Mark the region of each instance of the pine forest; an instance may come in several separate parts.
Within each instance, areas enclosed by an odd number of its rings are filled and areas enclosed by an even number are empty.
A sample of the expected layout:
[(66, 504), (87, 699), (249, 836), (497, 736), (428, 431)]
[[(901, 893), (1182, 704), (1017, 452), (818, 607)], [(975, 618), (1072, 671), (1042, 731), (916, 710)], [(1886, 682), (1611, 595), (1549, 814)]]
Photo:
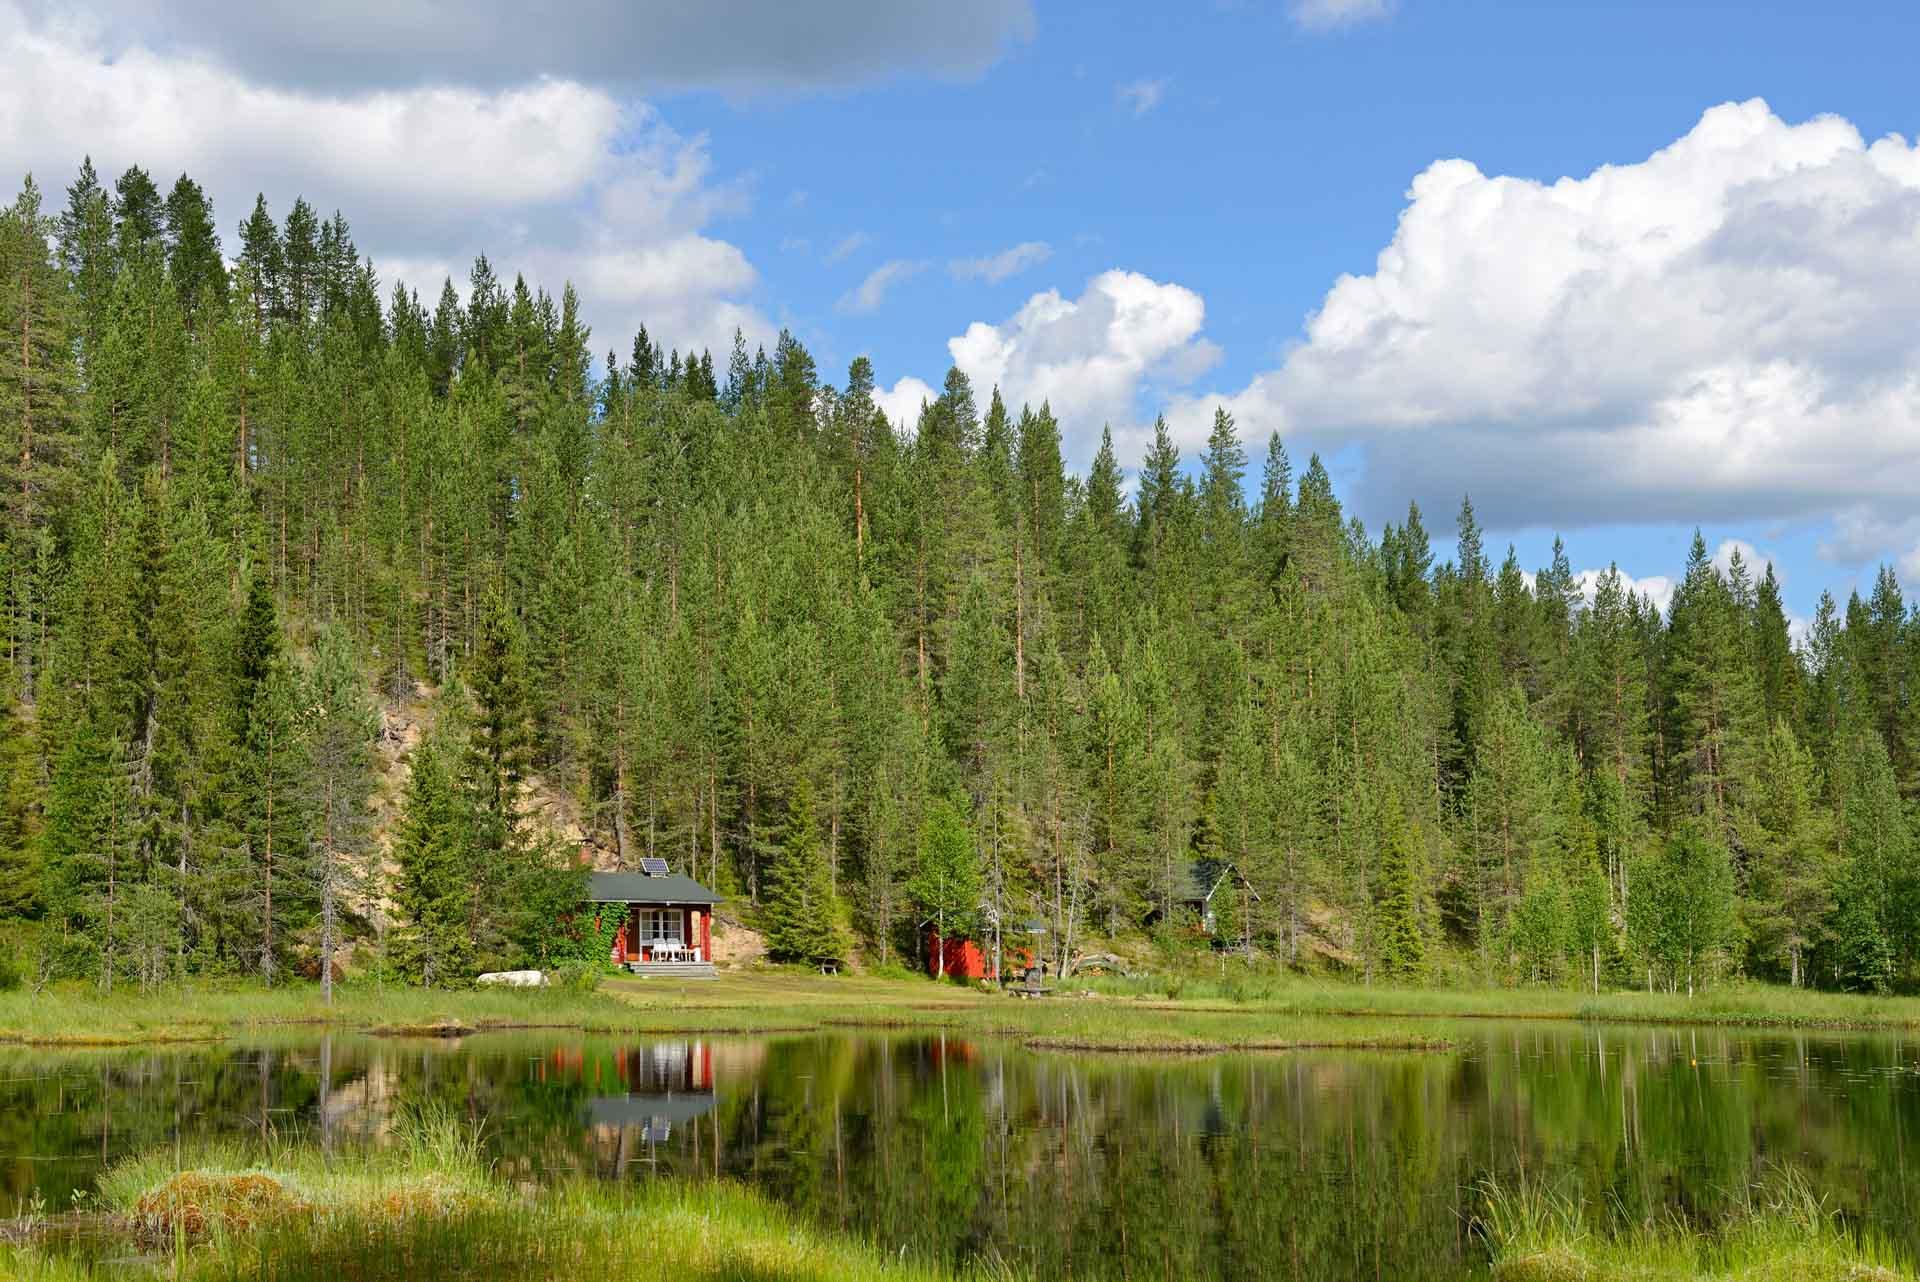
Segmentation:
[[(1368, 982), (1692, 989), (1738, 977), (1846, 990), (1905, 989), (1920, 979), (1920, 628), (1891, 569), (1793, 636), (1772, 568), (1713, 561), (1699, 536), (1665, 613), (1611, 572), (1583, 591), (1565, 551), (1532, 569), (1487, 543), (1469, 500), (1442, 527), (1417, 504), (1376, 532), (1345, 515), (1323, 464), (1216, 416), (1204, 452), (1183, 458), (1164, 423), (1135, 470), (1105, 440), (1084, 477), (1067, 470), (1054, 405), (1013, 405), (954, 370), (914, 424), (886, 420), (865, 357), (836, 384), (793, 336), (716, 355), (590, 334), (571, 286), (554, 295), (481, 259), (430, 303), (382, 283), (340, 215), (261, 201), (228, 233), (189, 176), (164, 190), (139, 167), (110, 180), (86, 164), (62, 195), (27, 182), (0, 219), (0, 623), (0, 916), (41, 976), (144, 988), (198, 975), (283, 979), (368, 970), (432, 986), (469, 982), (476, 971), (604, 952), (581, 915), (584, 855), (608, 870), (656, 856), (727, 895), (726, 915), (792, 961), (921, 965), (922, 924), (980, 936), (1035, 922), (1055, 968), (1091, 948), (1206, 949)], [(1196, 869), (1227, 870), (1205, 927), (1190, 903)]]

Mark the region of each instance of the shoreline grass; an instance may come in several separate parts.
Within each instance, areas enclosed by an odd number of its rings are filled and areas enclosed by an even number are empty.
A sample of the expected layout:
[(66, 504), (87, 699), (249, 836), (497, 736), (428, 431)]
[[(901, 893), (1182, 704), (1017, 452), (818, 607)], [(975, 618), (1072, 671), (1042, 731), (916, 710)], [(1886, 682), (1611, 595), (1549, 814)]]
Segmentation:
[(334, 1006), (322, 1006), (317, 986), (207, 985), (105, 995), (73, 985), (40, 993), (0, 993), (0, 1043), (73, 1048), (218, 1041), (277, 1029), (326, 1028), (385, 1036), (451, 1037), (494, 1030), (552, 1028), (619, 1035), (766, 1035), (843, 1029), (920, 1030), (1009, 1039), (1047, 1050), (1197, 1053), (1315, 1048), (1438, 1049), (1450, 1044), (1442, 1021), (1499, 1020), (1803, 1030), (1920, 1032), (1920, 999), (1823, 993), (1750, 985), (1720, 988), (1697, 995), (1627, 992), (1592, 995), (1569, 990), (1421, 989), (1370, 988), (1255, 973), (1164, 979), (1095, 981), (1033, 1002), (919, 978), (819, 975), (767, 968), (699, 982), (610, 977), (592, 994), (559, 990), (434, 990), (355, 984), (338, 985)]
[(469, 1282), (626, 1275), (637, 1260), (681, 1282), (785, 1278), (811, 1282), (961, 1282), (1019, 1276), (987, 1260), (962, 1271), (889, 1255), (849, 1237), (820, 1230), (742, 1186), (719, 1182), (598, 1183), (575, 1179), (542, 1189), (510, 1182), (484, 1164), (478, 1133), (446, 1110), (407, 1120), (395, 1151), (329, 1159), (313, 1149), (217, 1147), (178, 1159), (167, 1151), (123, 1161), (102, 1180), (96, 1216), (99, 1232), (86, 1240), (30, 1234), (27, 1241), (0, 1242), (0, 1277), (25, 1282), (92, 1282), (143, 1277), (181, 1282), (229, 1282), (271, 1276), (279, 1282), (383, 1282), (457, 1276)]
[[(216, 1282), (271, 1276), (281, 1282), (395, 1282), (456, 1275), (470, 1282), (622, 1275), (636, 1259), (682, 1282), (740, 1282), (778, 1278), (817, 1282), (1012, 1282), (1029, 1274), (991, 1255), (963, 1265), (897, 1255), (843, 1233), (822, 1229), (743, 1186), (707, 1181), (596, 1182), (574, 1176), (546, 1187), (515, 1182), (485, 1162), (481, 1132), (443, 1104), (404, 1117), (393, 1148), (329, 1157), (311, 1146), (217, 1146), (188, 1153), (154, 1151), (119, 1163), (100, 1182), (90, 1235), (49, 1233), (46, 1226), (1, 1226), (0, 1278), (34, 1282), (103, 1282), (107, 1278)], [(1673, 1214), (1626, 1226), (1598, 1225), (1579, 1199), (1538, 1185), (1484, 1188), (1470, 1229), (1486, 1251), (1447, 1276), (1522, 1282), (1917, 1282), (1911, 1267), (1883, 1242), (1861, 1238), (1801, 1177), (1785, 1171), (1755, 1184), (1734, 1211), (1705, 1227)]]
[(1914, 1282), (1916, 1275), (1890, 1244), (1852, 1232), (1841, 1215), (1798, 1174), (1785, 1169), (1749, 1186), (1734, 1211), (1711, 1226), (1699, 1226), (1674, 1214), (1623, 1227), (1596, 1227), (1583, 1202), (1560, 1191), (1537, 1185), (1484, 1189), (1485, 1209), (1473, 1226), (1489, 1244), (1493, 1282)]

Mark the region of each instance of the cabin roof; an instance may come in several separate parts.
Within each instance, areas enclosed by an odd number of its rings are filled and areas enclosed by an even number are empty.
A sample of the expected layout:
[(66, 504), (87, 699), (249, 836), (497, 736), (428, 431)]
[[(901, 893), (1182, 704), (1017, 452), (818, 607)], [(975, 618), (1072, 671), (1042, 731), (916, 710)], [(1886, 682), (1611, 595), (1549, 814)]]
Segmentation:
[(722, 897), (684, 875), (671, 873), (661, 876), (652, 876), (641, 873), (613, 873), (593, 872), (588, 877), (588, 901), (595, 903), (631, 903), (681, 905), (711, 905), (722, 901)]
[[(1208, 904), (1220, 885), (1230, 879), (1244, 883), (1246, 879), (1235, 865), (1226, 861), (1205, 857), (1191, 860), (1185, 872), (1186, 882), (1185, 889), (1179, 896), (1180, 902), (1195, 905)], [(1249, 887), (1253, 900), (1258, 901), (1261, 897)]]

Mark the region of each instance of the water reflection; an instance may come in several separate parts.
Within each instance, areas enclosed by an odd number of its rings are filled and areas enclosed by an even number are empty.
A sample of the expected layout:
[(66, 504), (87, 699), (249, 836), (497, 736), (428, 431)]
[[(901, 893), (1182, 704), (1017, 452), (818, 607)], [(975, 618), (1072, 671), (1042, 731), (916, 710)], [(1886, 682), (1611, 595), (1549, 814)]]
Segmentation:
[(53, 1054), (0, 1052), (0, 1196), (15, 1200), (38, 1188), (57, 1209), (120, 1154), (243, 1133), (342, 1148), (385, 1145), (408, 1104), (432, 1098), (480, 1122), (503, 1173), (536, 1181), (575, 1171), (606, 1179), (733, 1177), (752, 1183), (817, 1221), (934, 1258), (994, 1255), (1064, 1277), (1097, 1269), (1154, 1277), (1433, 1277), (1470, 1269), (1480, 1257), (1466, 1227), (1482, 1180), (1564, 1179), (1593, 1206), (1636, 1217), (1653, 1209), (1711, 1221), (1753, 1180), (1782, 1165), (1801, 1169), (1843, 1210), (1914, 1248), (1920, 1245), (1920, 1203), (1906, 1153), (1920, 1133), (1920, 1080), (1914, 1044), (1906, 1039), (1482, 1024), (1448, 1030), (1464, 1049), (1440, 1055), (1333, 1052), (1152, 1061), (1033, 1054), (1007, 1044), (922, 1036), (624, 1040), (556, 1035), (485, 1035), (456, 1042), (317, 1037), (250, 1046)]

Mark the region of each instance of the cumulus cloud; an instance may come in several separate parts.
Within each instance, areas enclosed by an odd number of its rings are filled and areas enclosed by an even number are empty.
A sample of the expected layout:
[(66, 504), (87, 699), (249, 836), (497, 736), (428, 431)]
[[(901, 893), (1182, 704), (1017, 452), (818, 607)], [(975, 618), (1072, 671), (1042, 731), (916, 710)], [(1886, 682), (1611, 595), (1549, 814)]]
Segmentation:
[(857, 287), (841, 297), (836, 306), (842, 313), (855, 315), (871, 313), (882, 305), (888, 292), (896, 285), (918, 274), (926, 268), (926, 262), (896, 259), (886, 262), (869, 273)]
[(757, 274), (740, 249), (706, 232), (713, 220), (745, 209), (750, 195), (741, 184), (715, 179), (705, 138), (677, 134), (652, 108), (573, 81), (545, 80), (494, 90), (439, 86), (332, 96), (254, 82), (211, 60), (103, 43), (97, 29), (23, 21), (0, 0), (0, 168), (34, 172), (55, 195), (87, 152), (108, 181), (131, 163), (149, 168), (163, 188), (182, 170), (193, 174), (214, 197), (220, 227), (232, 250), (233, 229), (262, 190), (278, 214), (303, 194), (324, 213), (341, 208), (387, 283), (401, 278), (431, 299), (445, 274), (462, 281), (476, 252), (553, 290), (572, 279), (597, 331), (596, 346), (619, 346), (642, 321), (669, 343), (724, 347), (735, 325), (763, 336), (770, 328), (746, 301)]
[(922, 380), (911, 376), (900, 379), (892, 388), (879, 387), (874, 390), (874, 402), (897, 428), (910, 431), (916, 426), (921, 407), (937, 398), (939, 391)]
[[(1659, 575), (1636, 578), (1618, 571), (1623, 589), (1632, 597), (1644, 597), (1650, 600), (1658, 611), (1664, 616), (1671, 601), (1677, 582), (1669, 576)], [(1588, 606), (1593, 603), (1599, 582), (1608, 571), (1596, 569), (1579, 571), (1574, 577), (1575, 584)]]
[(1366, 469), (1357, 498), (1370, 516), (1392, 511), (1411, 494), (1471, 492), (1491, 525), (1786, 519), (1853, 507), (1864, 521), (1904, 515), (1920, 495), (1920, 151), (1895, 135), (1867, 144), (1849, 122), (1830, 116), (1788, 125), (1757, 100), (1711, 108), (1688, 134), (1644, 160), (1550, 183), (1486, 175), (1466, 160), (1439, 160), (1414, 180), (1395, 235), (1368, 276), (1341, 276), (1280, 366), (1227, 397), (1187, 397), (1176, 412), (1201, 424), (1221, 398), (1253, 434), (1275, 429), (1321, 446), (1365, 445)]
[(1310, 31), (1327, 31), (1386, 19), (1392, 15), (1396, 7), (1395, 0), (1295, 0), (1288, 12), (1298, 26)]
[(1117, 86), (1116, 95), (1121, 104), (1136, 117), (1144, 116), (1156, 109), (1162, 103), (1168, 84), (1168, 79), (1143, 78)]
[[(804, 5), (785, 0), (603, 0), (567, 7), (564, 15), (513, 0), (470, 0), (455, 7), (431, 0), (338, 0), (323, 4), (270, 0), (235, 5), (219, 0), (95, 0), (80, 12), (109, 56), (147, 50), (213, 62), (251, 79), (322, 92), (358, 92), (394, 86), (453, 85), (498, 89), (541, 76), (652, 93), (692, 88), (748, 93), (834, 89), (916, 73), (961, 80), (984, 73), (1007, 49), (1031, 39), (1036, 28), (1030, 0), (888, 0), (812, 0)], [(72, 27), (76, 8), (66, 0), (26, 0), (23, 18), (40, 29)]]
[[(996, 385), (1011, 405), (1050, 403), (1062, 427), (1068, 455), (1079, 464), (1091, 456), (1103, 424), (1112, 424), (1122, 460), (1137, 459), (1148, 437), (1149, 398), (1206, 371), (1218, 358), (1218, 349), (1202, 335), (1206, 309), (1200, 295), (1177, 284), (1158, 282), (1138, 273), (1114, 270), (1093, 277), (1078, 298), (1068, 299), (1054, 289), (1033, 295), (1013, 316), (998, 324), (976, 322), (948, 342), (949, 354), (982, 396)], [(884, 406), (916, 408), (927, 384), (906, 378), (885, 394)]]
[(1047, 260), (1052, 254), (1051, 246), (1044, 242), (1028, 240), (995, 254), (969, 259), (955, 260), (949, 264), (950, 273), (958, 280), (979, 279), (991, 284), (999, 283)]

